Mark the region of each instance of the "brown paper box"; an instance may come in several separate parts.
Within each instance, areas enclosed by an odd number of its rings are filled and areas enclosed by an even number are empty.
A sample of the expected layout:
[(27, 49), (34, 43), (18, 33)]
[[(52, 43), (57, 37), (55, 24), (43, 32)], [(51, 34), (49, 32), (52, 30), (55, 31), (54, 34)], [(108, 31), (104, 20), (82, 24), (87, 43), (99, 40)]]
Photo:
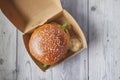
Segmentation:
[[(58, 64), (59, 63), (60, 63), (74, 56), (80, 52), (84, 49), (87, 48), (87, 45), (85, 37), (82, 31), (77, 23), (74, 19), (67, 11), (63, 9), (61, 5), (60, 0), (28, 0), (30, 1), (26, 0), (1, 0), (0, 3), (0, 7), (2, 11), (13, 24), (22, 32), (23, 32), (23, 38), (25, 45), (26, 48), (29, 54), (32, 58), (34, 62), (38, 65), (38, 67), (44, 71)], [(42, 63), (36, 60), (30, 53), (29, 48), (28, 46), (30, 37), (33, 30), (39, 26), (40, 26), (46, 23), (50, 23), (48, 22), (56, 22), (60, 24), (65, 23), (70, 23), (68, 24), (72, 25), (73, 29), (77, 36), (78, 35), (80, 37), (82, 44), (82, 48), (77, 52), (70, 54), (67, 55), (64, 59), (53, 65), (46, 68), (44, 68)]]

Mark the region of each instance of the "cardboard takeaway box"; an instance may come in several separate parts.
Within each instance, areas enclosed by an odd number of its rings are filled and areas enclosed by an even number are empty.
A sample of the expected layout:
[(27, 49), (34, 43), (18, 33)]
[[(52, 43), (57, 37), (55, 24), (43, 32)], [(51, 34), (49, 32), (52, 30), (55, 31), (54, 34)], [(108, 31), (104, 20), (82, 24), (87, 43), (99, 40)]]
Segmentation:
[[(66, 10), (62, 8), (60, 1), (61, 0), (0, 0), (0, 6), (1, 10), (10, 21), (22, 32), (23, 32), (23, 38), (25, 45), (26, 48), (29, 54), (32, 58), (34, 62), (38, 65), (38, 67), (44, 71), (66, 60), (67, 60), (72, 57), (79, 53), (84, 49), (87, 48), (87, 45), (85, 37), (80, 27), (74, 19)], [(66, 57), (62, 60), (55, 64), (51, 66), (44, 68), (42, 63), (38, 61), (30, 54), (28, 46), (29, 42), (29, 41), (31, 34), (35, 28), (49, 22), (58, 22), (60, 24), (65, 23), (69, 23), (71, 25), (73, 30), (80, 39), (82, 43), (82, 45), (81, 49), (77, 52), (71, 53), (71, 54), (68, 52)]]

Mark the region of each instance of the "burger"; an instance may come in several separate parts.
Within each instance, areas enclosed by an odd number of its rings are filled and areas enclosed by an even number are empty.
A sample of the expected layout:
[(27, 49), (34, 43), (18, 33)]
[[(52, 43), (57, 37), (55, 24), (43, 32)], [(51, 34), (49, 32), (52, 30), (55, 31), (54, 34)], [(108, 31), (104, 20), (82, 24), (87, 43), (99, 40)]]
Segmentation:
[[(47, 65), (52, 65), (56, 63), (65, 57), (68, 51), (71, 47), (70, 46), (71, 42), (70, 44), (70, 36), (68, 31), (67, 30), (69, 26), (70, 25), (66, 24), (61, 25), (57, 23), (48, 23), (50, 24), (45, 24), (41, 26), (34, 30), (30, 38), (29, 45), (29, 49), (32, 56), (37, 60), (44, 64), (44, 68)], [(73, 40), (72, 41), (74, 44)]]

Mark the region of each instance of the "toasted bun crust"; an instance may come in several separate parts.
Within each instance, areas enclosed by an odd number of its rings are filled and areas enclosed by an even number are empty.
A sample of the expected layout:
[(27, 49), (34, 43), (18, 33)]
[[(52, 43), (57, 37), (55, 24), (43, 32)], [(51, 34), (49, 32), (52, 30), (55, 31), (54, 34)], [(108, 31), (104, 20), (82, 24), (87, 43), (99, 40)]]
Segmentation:
[(49, 23), (51, 24), (46, 24), (34, 30), (34, 31), (31, 36), (29, 43), (29, 48), (32, 55), (33, 56), (39, 61), (43, 63), (44, 64), (51, 65), (57, 62), (65, 56), (67, 52), (69, 44), (69, 39), (68, 35), (63, 31), (65, 30), (62, 30), (59, 24), (55, 23)]

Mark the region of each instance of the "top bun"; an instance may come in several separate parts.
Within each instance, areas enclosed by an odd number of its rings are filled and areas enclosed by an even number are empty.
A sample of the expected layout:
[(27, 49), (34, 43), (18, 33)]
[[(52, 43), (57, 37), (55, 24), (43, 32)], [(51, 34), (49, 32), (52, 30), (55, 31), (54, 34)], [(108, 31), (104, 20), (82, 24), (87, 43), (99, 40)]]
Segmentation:
[(68, 50), (69, 44), (69, 39), (68, 35), (64, 32), (65, 31), (61, 29), (61, 25), (60, 25), (56, 23), (52, 23), (48, 24), (43, 24), (45, 25), (38, 27), (40, 28), (35, 29), (31, 36), (29, 43), (29, 46), (30, 52), (32, 55), (34, 57), (39, 61), (43, 63), (44, 64), (51, 65), (57, 62), (65, 56)]

